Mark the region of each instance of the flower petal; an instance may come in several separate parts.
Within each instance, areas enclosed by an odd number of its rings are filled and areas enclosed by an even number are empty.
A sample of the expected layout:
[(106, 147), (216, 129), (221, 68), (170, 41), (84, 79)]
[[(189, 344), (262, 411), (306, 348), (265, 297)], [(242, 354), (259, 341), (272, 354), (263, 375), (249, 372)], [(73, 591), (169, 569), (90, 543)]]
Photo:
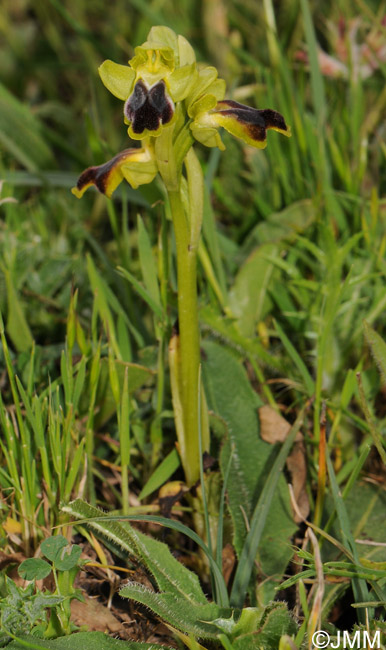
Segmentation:
[(230, 100), (219, 101), (215, 109), (205, 114), (199, 116), (196, 121), (202, 126), (210, 127), (217, 126), (222, 126), (229, 132), (236, 137), (257, 148), (265, 148), (267, 143), (266, 140), (266, 132), (269, 128), (275, 130), (287, 136), (291, 135), (290, 130), (281, 114), (271, 109), (260, 110), (249, 107)]
[(189, 117), (191, 114), (191, 108), (195, 102), (199, 99), (205, 94), (210, 92), (210, 86), (217, 80), (218, 74), (217, 69), (211, 66), (207, 66), (198, 70), (198, 78), (196, 83), (192, 92), (188, 98), (188, 111)]
[(77, 198), (81, 198), (86, 190), (92, 185), (95, 185), (98, 190), (110, 198), (112, 194), (120, 183), (125, 179), (135, 188), (142, 184), (150, 183), (154, 178), (158, 170), (156, 162), (151, 152), (145, 149), (126, 149), (118, 154), (109, 161), (99, 166), (94, 166), (87, 169), (80, 175), (76, 187), (72, 188), (72, 192)]
[(125, 101), (131, 93), (135, 77), (135, 72), (129, 66), (117, 64), (110, 60), (105, 60), (98, 69), (102, 82), (111, 93), (118, 98)]
[(208, 147), (218, 147), (221, 151), (225, 150), (225, 146), (222, 140), (217, 128), (213, 127), (208, 127), (202, 126), (198, 124), (193, 123), (190, 128), (195, 139), (202, 144)]

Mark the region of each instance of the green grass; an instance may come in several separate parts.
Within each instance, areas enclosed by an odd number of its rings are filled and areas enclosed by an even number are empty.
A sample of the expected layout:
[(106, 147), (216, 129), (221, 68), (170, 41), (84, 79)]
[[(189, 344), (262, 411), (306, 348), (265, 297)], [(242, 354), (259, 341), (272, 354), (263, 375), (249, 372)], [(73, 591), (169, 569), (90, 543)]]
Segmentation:
[[(269, 132), (266, 151), (250, 150), (224, 133), (225, 151), (197, 149), (205, 174), (206, 195), (202, 241), (199, 252), (199, 315), (203, 345), (203, 381), (211, 411), (212, 453), (225, 476), (229, 468), (229, 505), (224, 514), (224, 542), (235, 542), (246, 576), (251, 570), (232, 534), (232, 498), (237, 496), (225, 439), (228, 434), (249, 438), (258, 406), (266, 402), (293, 424), (305, 407), (303, 431), (307, 463), (306, 490), (310, 504), (308, 519), (341, 543), (355, 560), (386, 561), (383, 548), (355, 545), (359, 537), (380, 541), (384, 530), (376, 515), (382, 499), (368, 482), (384, 478), (385, 414), (383, 406), (385, 315), (386, 185), (384, 131), (386, 61), (366, 79), (359, 78), (348, 59), (348, 79), (323, 76), (318, 63), (318, 46), (338, 59), (333, 27), (359, 17), (358, 44), (372, 31), (386, 34), (378, 3), (316, 3), (288, 0), (273, 12), (272, 2), (237, 1), (195, 4), (192, 0), (155, 2), (117, 0), (111, 4), (36, 0), (31, 5), (4, 0), (0, 9), (0, 32), (8, 42), (0, 47), (0, 178), (5, 180), (0, 198), (0, 311), (2, 318), (0, 357), (0, 521), (7, 523), (0, 535), (0, 548), (33, 552), (54, 526), (63, 522), (58, 502), (85, 496), (91, 503), (129, 515), (135, 505), (145, 513), (158, 507), (156, 490), (170, 479), (184, 480), (176, 452), (167, 351), (177, 313), (176, 247), (161, 181), (133, 190), (126, 184), (112, 202), (90, 190), (80, 202), (69, 193), (79, 173), (89, 165), (101, 163), (128, 145), (119, 102), (101, 85), (96, 69), (106, 57), (125, 64), (153, 24), (165, 24), (190, 40), (200, 60), (217, 66), (227, 82), (229, 97), (250, 105), (279, 110), (293, 130), (290, 140)], [(251, 604), (271, 598), (287, 568), (270, 563), (264, 554), (271, 543), (255, 513), (267, 470), (250, 481), (245, 515), (261, 537), (259, 561), (269, 567), (268, 579), (256, 569), (256, 588), (242, 583)], [(216, 517), (222, 504), (220, 475), (215, 468), (205, 473), (207, 518), (216, 556)], [(241, 372), (240, 403), (233, 406), (223, 400), (215, 372), (232, 373), (235, 363)], [(383, 583), (354, 577), (352, 600), (381, 599)], [(318, 483), (321, 417), (326, 408), (328, 474), (325, 489)], [(327, 587), (321, 609), (326, 622), (333, 602), (342, 598), (349, 582)], [(341, 549), (319, 536), (323, 563), (341, 560)], [(196, 499), (189, 498), (183, 523), (201, 530)], [(260, 440), (268, 467), (273, 466), (276, 452)], [(303, 613), (309, 621), (312, 604), (300, 586)], [(247, 456), (239, 438), (236, 453)], [(264, 517), (277, 516), (276, 505)], [(308, 64), (298, 56), (307, 50)]]

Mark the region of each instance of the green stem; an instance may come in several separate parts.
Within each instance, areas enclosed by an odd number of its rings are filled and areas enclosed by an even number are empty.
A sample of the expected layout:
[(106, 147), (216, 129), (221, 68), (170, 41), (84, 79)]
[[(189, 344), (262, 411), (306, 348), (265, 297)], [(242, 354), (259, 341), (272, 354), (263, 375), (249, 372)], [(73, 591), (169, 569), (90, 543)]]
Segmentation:
[(179, 334), (179, 386), (183, 415), (183, 432), (177, 431), (181, 458), (188, 486), (193, 484), (199, 479), (199, 436), (198, 409), (199, 387), (199, 338), (197, 294), (197, 247), (190, 246), (190, 228), (181, 197), (180, 191), (169, 191), (169, 198), (175, 233), (177, 256), (178, 304)]

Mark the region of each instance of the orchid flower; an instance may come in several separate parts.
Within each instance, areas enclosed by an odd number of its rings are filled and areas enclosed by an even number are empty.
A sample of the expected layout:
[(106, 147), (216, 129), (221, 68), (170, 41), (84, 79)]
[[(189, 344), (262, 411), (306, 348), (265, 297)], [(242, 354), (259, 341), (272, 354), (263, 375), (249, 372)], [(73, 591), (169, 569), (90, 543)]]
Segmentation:
[(263, 149), (267, 143), (267, 130), (273, 129), (289, 137), (290, 130), (281, 114), (271, 109), (259, 110), (225, 99), (225, 81), (219, 78), (216, 68), (197, 63), (194, 52), (187, 40), (166, 27), (152, 27), (146, 42), (135, 50), (135, 55), (126, 66), (107, 60), (99, 68), (100, 78), (109, 91), (123, 102), (123, 117), (130, 139), (141, 141), (139, 147), (126, 149), (104, 164), (86, 169), (80, 176), (73, 192), (79, 199), (91, 184), (109, 198), (124, 179), (134, 188), (152, 181), (159, 172), (164, 184), (173, 222), (176, 246), (178, 291), (178, 327), (169, 344), (169, 358), (170, 380), (179, 453), (188, 485), (193, 485), (199, 477), (200, 453), (209, 450), (209, 421), (203, 389), (200, 385), (200, 336), (198, 322), (197, 287), (197, 258), (203, 214), (204, 196), (204, 182), (201, 166), (195, 154), (193, 144), (197, 141), (209, 147), (225, 148), (219, 132), (220, 127), (252, 146)]
[[(98, 68), (101, 80), (109, 91), (124, 103), (123, 111), (124, 121), (128, 126), (128, 134), (131, 139), (142, 141), (142, 147), (123, 150), (103, 165), (90, 167), (81, 174), (73, 193), (80, 198), (89, 186), (95, 185), (99, 191), (110, 197), (121, 181), (125, 179), (134, 188), (152, 181), (158, 172), (165, 177), (163, 161), (170, 158), (170, 148), (174, 148), (174, 155), (181, 164), (194, 139), (207, 146), (225, 149), (218, 129), (222, 127), (236, 137), (257, 148), (266, 147), (267, 129), (273, 129), (289, 137), (290, 131), (280, 113), (269, 109), (259, 110), (225, 99), (225, 84), (214, 67), (197, 65), (193, 49), (185, 38), (177, 35), (167, 27), (152, 27), (146, 42), (135, 49), (135, 55), (126, 66), (107, 60)], [(156, 146), (157, 141), (167, 128), (169, 136)], [(182, 156), (177, 147), (181, 148)]]

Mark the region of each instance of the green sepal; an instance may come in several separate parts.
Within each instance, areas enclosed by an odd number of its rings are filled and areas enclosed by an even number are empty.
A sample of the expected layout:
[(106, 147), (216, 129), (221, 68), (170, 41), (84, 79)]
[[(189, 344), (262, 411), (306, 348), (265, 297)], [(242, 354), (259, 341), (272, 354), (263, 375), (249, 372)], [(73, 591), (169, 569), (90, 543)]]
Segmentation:
[(135, 72), (129, 66), (118, 64), (110, 60), (106, 60), (99, 66), (98, 71), (102, 81), (106, 88), (116, 97), (124, 101), (129, 97), (132, 91), (135, 78)]
[(183, 36), (179, 35), (178, 38), (178, 42), (179, 64), (181, 67), (185, 65), (191, 64), (196, 62), (196, 58), (194, 50), (190, 44)]
[(150, 30), (147, 37), (147, 41), (141, 46), (149, 49), (156, 49), (167, 48), (172, 50), (174, 54), (178, 55), (178, 39), (176, 34), (173, 30), (168, 27), (164, 26), (153, 26)]
[(197, 81), (198, 75), (195, 62), (190, 64), (185, 65), (174, 70), (172, 74), (165, 80), (170, 91), (170, 95), (174, 102), (182, 101), (189, 96)]

